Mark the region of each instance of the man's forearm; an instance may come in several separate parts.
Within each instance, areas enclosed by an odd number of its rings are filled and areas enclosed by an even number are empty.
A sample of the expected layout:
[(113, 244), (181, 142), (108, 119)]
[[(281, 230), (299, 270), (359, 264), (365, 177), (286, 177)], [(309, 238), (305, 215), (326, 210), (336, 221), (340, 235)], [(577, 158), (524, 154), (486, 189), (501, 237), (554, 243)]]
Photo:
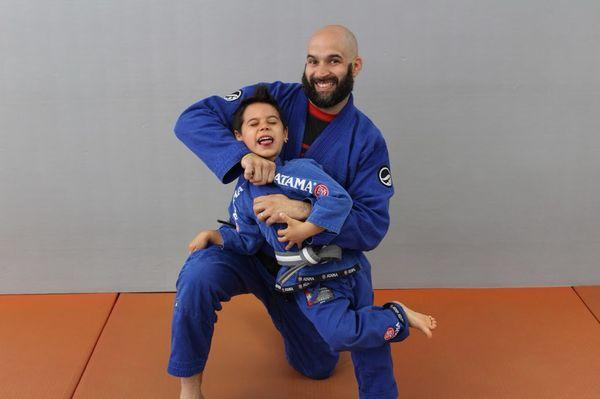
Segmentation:
[(270, 225), (274, 223), (283, 223), (284, 221), (279, 214), (284, 213), (292, 218), (300, 221), (304, 221), (309, 217), (312, 207), (309, 202), (290, 199), (282, 194), (273, 194), (255, 198), (253, 208), (254, 212), (258, 219)]

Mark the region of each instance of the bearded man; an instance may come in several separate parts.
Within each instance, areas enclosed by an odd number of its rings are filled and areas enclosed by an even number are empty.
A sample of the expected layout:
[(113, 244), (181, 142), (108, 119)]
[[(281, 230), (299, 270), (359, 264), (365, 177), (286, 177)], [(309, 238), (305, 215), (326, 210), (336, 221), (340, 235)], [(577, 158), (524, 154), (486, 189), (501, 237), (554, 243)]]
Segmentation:
[[(387, 147), (382, 135), (373, 123), (354, 106), (352, 93), (354, 80), (361, 70), (363, 64), (354, 35), (344, 26), (330, 25), (315, 32), (308, 43), (306, 61), (301, 84), (276, 82), (267, 85), (270, 94), (278, 103), (288, 124), (288, 140), (280, 156), (284, 161), (300, 157), (312, 158), (351, 195), (353, 206), (339, 233), (324, 232), (314, 236), (309, 244), (315, 246), (335, 244), (346, 250), (355, 251), (361, 266), (359, 271), (341, 281), (347, 285), (348, 297), (342, 301), (344, 306), (366, 314), (374, 307), (370, 266), (362, 251), (374, 249), (383, 238), (389, 226), (389, 200), (393, 192)], [(192, 253), (182, 268), (178, 280), (172, 328), (172, 344), (168, 372), (181, 378), (182, 387), (181, 398), (202, 398), (200, 388), (218, 309), (235, 294), (252, 293), (264, 304), (275, 325), (283, 337), (287, 359), (291, 366), (309, 378), (321, 379), (330, 376), (337, 362), (339, 349), (351, 351), (361, 399), (374, 398), (396, 398), (398, 393), (394, 376), (389, 342), (404, 339), (408, 334), (408, 323), (391, 307), (386, 310), (395, 322), (402, 321), (402, 326), (381, 332), (381, 344), (374, 347), (361, 346), (360, 335), (368, 330), (369, 325), (357, 325), (357, 339), (353, 342), (341, 342), (333, 347), (326, 343), (321, 334), (302, 313), (296, 301), (275, 290), (275, 276), (279, 267), (269, 245), (253, 256), (242, 255), (222, 247), (210, 246)], [(275, 174), (275, 163), (250, 152), (245, 145), (234, 138), (231, 131), (231, 119), (240, 102), (252, 94), (255, 86), (249, 86), (223, 97), (214, 96), (204, 99), (185, 110), (177, 122), (175, 130), (177, 137), (197, 155), (223, 183), (228, 183), (241, 176), (253, 184), (260, 185), (272, 182)], [(310, 202), (291, 200), (280, 194), (255, 198), (254, 211), (260, 220), (268, 224), (283, 222), (282, 213), (298, 220), (306, 220), (311, 210)], [(325, 285), (315, 292), (297, 293), (293, 295), (306, 295), (306, 306), (324, 306), (337, 295)]]

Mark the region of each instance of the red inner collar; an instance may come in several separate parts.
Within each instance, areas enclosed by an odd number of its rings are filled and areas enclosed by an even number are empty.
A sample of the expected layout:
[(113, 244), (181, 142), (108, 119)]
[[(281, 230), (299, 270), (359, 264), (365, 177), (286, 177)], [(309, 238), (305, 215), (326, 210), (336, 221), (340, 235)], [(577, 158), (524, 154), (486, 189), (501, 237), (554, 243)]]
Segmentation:
[(308, 104), (308, 110), (311, 115), (325, 122), (330, 122), (337, 116), (334, 114), (329, 114), (322, 111), (309, 101)]

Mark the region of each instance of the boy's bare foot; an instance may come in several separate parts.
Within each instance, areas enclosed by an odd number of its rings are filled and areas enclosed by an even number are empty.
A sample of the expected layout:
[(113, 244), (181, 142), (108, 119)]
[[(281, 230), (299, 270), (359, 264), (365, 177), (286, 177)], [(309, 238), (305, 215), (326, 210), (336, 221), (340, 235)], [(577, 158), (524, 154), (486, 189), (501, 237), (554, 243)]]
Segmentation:
[(399, 302), (393, 301), (404, 309), (408, 318), (409, 326), (417, 329), (423, 332), (428, 338), (432, 338), (432, 332), (437, 326), (437, 322), (435, 318), (429, 315), (427, 315), (414, 311), (403, 304)]

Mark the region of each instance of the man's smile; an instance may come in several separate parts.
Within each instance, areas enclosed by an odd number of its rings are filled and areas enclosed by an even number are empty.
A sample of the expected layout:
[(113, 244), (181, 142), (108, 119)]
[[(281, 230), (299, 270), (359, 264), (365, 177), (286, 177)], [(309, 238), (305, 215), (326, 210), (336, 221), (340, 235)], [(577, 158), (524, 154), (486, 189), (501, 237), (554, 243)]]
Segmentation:
[(319, 92), (320, 91), (329, 91), (334, 89), (337, 84), (337, 79), (333, 78), (331, 79), (313, 79), (313, 84)]

